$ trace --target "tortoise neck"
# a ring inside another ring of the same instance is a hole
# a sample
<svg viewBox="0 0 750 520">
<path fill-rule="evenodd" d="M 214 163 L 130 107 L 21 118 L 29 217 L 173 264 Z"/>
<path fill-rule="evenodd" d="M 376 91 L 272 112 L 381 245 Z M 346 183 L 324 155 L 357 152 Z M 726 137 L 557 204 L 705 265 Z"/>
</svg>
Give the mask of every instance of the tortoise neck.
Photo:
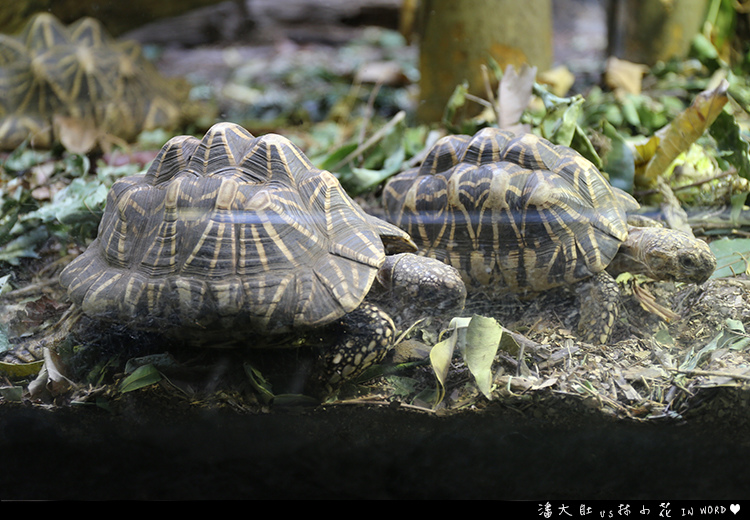
<svg viewBox="0 0 750 520">
<path fill-rule="evenodd" d="M 649 244 L 653 236 L 652 230 L 655 230 L 659 228 L 647 228 L 630 226 L 628 230 L 628 235 L 621 245 L 617 253 L 608 267 L 607 271 L 614 276 L 627 272 L 634 274 L 643 274 L 650 275 L 652 274 L 647 261 L 645 253 L 649 248 Z"/>
</svg>

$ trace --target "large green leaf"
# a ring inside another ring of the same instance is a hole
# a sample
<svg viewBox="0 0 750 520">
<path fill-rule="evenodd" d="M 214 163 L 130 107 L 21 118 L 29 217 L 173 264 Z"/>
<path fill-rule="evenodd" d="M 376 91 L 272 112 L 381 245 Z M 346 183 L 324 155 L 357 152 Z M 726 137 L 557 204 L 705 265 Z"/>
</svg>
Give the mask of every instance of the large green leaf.
<svg viewBox="0 0 750 520">
<path fill-rule="evenodd" d="M 711 242 L 709 245 L 717 260 L 717 267 L 711 278 L 719 278 L 736 276 L 750 271 L 750 239 L 719 239 Z"/>
<path fill-rule="evenodd" d="M 120 391 L 124 393 L 132 391 L 149 386 L 162 380 L 162 375 L 155 366 L 151 364 L 147 364 L 138 368 L 121 382 L 120 387 Z"/>
<path fill-rule="evenodd" d="M 502 328 L 494 318 L 474 315 L 471 320 L 467 329 L 465 340 L 466 344 L 463 354 L 467 365 L 475 380 L 480 391 L 489 399 L 492 387 L 492 374 L 491 367 L 498 349 L 502 335 Z"/>
<path fill-rule="evenodd" d="M 490 399 L 493 379 L 491 368 L 502 337 L 502 328 L 495 319 L 482 316 L 475 315 L 471 318 L 465 317 L 455 318 L 451 321 L 450 328 L 453 332 L 448 337 L 435 345 L 430 352 L 430 360 L 439 385 L 439 397 L 437 406 L 444 396 L 444 388 L 453 355 L 458 350 L 474 378 L 480 391 Z"/>
</svg>

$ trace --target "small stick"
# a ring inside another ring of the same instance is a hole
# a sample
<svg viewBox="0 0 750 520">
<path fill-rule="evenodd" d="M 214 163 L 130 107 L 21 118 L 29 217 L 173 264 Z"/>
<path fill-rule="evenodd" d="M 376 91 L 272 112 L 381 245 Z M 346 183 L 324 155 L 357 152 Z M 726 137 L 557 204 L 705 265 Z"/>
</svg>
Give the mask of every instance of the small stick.
<svg viewBox="0 0 750 520">
<path fill-rule="evenodd" d="M 373 146 L 379 141 L 394 127 L 399 123 L 404 120 L 406 115 L 405 111 L 399 111 L 387 124 L 382 127 L 365 142 L 359 146 L 338 163 L 331 168 L 334 171 L 339 169 L 350 162 L 355 158 Z"/>
</svg>

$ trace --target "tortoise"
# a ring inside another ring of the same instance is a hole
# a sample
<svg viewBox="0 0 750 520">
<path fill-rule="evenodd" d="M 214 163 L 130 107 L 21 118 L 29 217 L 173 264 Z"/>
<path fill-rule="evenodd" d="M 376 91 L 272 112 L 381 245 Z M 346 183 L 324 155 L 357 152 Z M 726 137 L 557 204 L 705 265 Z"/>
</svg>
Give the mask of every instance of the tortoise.
<svg viewBox="0 0 750 520">
<path fill-rule="evenodd" d="M 431 148 L 422 165 L 393 176 L 384 188 L 383 198 L 386 219 L 405 230 L 420 248 L 420 254 L 440 260 L 458 269 L 470 291 L 482 290 L 491 297 L 510 292 L 529 295 L 563 286 L 576 286 L 580 303 L 579 335 L 590 343 L 605 344 L 609 341 L 619 313 L 619 288 L 613 277 L 622 272 L 641 273 L 658 280 L 672 280 L 702 284 L 715 270 L 716 260 L 706 243 L 686 233 L 650 224 L 637 226 L 627 215 L 640 207 L 631 195 L 610 185 L 594 165 L 570 148 L 553 144 L 533 134 L 516 135 L 496 128 L 486 128 L 473 135 L 445 136 Z"/>
<path fill-rule="evenodd" d="M 178 82 L 161 77 L 150 63 L 142 56 L 140 47 L 134 42 L 117 42 L 108 35 L 99 22 L 91 18 L 83 18 L 66 27 L 51 14 L 41 13 L 32 17 L 18 36 L 0 35 L 0 149 L 13 150 L 30 137 L 35 147 L 46 148 L 70 134 L 78 134 L 84 142 L 105 134 L 129 141 L 145 130 L 160 128 L 172 129 L 181 121 L 180 104 L 187 98 Z"/>
<path fill-rule="evenodd" d="M 229 341 L 252 347 L 288 346 L 289 342 L 277 340 L 335 323 L 344 329 L 339 340 L 321 350 L 319 367 L 308 386 L 309 393 L 327 395 L 384 357 L 394 340 L 396 326 L 382 305 L 396 299 L 406 305 L 441 296 L 438 306 L 463 308 L 466 291 L 458 272 L 441 262 L 412 254 L 417 249 L 405 231 L 366 213 L 346 193 L 332 173 L 315 168 L 298 147 L 280 135 L 268 134 L 257 138 L 233 122 L 215 124 L 202 139 L 179 135 L 166 143 L 145 174 L 122 178 L 111 186 L 97 238 L 61 272 L 60 283 L 83 314 L 97 319 L 125 324 L 136 329 L 155 330 L 207 346 L 220 346 Z M 377 292 L 377 301 L 365 297 Z"/>
</svg>

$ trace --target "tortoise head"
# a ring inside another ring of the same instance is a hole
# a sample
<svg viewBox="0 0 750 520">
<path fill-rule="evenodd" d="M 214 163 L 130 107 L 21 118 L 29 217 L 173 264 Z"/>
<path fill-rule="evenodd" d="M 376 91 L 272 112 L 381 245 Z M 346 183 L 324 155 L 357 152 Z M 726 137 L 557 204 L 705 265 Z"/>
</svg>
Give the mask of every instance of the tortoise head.
<svg viewBox="0 0 750 520">
<path fill-rule="evenodd" d="M 628 236 L 608 269 L 615 274 L 622 272 L 641 273 L 658 280 L 670 280 L 701 284 L 707 280 L 715 270 L 716 258 L 705 242 L 681 231 L 657 227 L 630 227 Z"/>
</svg>

